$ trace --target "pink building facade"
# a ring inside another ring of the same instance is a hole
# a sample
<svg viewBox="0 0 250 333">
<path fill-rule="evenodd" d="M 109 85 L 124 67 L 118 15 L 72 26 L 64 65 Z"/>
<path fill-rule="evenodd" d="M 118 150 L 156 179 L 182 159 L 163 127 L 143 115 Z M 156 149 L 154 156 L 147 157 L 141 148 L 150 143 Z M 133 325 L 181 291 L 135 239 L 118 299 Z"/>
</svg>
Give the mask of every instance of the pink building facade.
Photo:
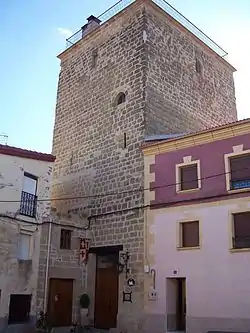
<svg viewBox="0 0 250 333">
<path fill-rule="evenodd" d="M 147 274 L 145 286 L 145 307 L 148 323 L 155 332 L 181 331 L 192 332 L 224 331 L 245 332 L 250 331 L 250 270 L 249 266 L 250 256 L 250 120 L 245 120 L 224 126 L 182 137 L 144 145 L 143 149 L 145 161 L 145 186 L 146 190 L 145 199 L 145 270 Z"/>
</svg>

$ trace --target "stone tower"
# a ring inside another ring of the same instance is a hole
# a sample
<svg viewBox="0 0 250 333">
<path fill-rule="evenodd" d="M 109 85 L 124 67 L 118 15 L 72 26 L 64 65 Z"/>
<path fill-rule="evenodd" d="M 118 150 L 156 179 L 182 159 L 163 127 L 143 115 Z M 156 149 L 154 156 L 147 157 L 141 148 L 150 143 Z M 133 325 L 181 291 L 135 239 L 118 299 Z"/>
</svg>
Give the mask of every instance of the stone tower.
<svg viewBox="0 0 250 333">
<path fill-rule="evenodd" d="M 136 283 L 132 290 L 132 303 L 123 301 L 123 292 L 127 288 L 124 270 L 119 276 L 119 284 L 117 298 L 117 306 L 113 303 L 113 316 L 117 317 L 117 322 L 109 325 L 118 327 L 120 332 L 139 332 L 144 324 L 143 294 L 144 264 L 144 215 L 143 202 L 144 198 L 143 183 L 143 159 L 140 147 L 145 137 L 151 135 L 190 132 L 233 121 L 237 119 L 233 77 L 234 68 L 225 60 L 163 10 L 150 0 L 137 0 L 102 24 L 97 18 L 91 16 L 81 30 L 81 38 L 59 56 L 61 63 L 57 99 L 53 146 L 55 158 L 53 197 L 70 197 L 71 200 L 55 201 L 56 209 L 77 213 L 89 216 L 92 254 L 90 256 L 88 274 L 92 274 L 87 288 L 92 300 L 91 317 L 97 311 L 95 283 L 95 277 L 98 272 L 98 258 L 123 249 L 130 254 L 128 275 L 135 279 Z"/>
</svg>

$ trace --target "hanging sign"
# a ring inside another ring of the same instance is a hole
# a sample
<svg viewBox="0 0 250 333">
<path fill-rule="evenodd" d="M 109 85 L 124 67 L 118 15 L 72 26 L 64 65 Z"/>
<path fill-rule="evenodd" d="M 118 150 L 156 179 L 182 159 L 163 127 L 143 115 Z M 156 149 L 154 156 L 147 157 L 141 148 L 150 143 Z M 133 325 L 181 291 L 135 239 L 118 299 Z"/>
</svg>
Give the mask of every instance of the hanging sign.
<svg viewBox="0 0 250 333">
<path fill-rule="evenodd" d="M 89 240 L 84 238 L 80 238 L 80 259 L 83 263 L 87 264 L 88 260 L 88 258 L 90 242 Z"/>
</svg>

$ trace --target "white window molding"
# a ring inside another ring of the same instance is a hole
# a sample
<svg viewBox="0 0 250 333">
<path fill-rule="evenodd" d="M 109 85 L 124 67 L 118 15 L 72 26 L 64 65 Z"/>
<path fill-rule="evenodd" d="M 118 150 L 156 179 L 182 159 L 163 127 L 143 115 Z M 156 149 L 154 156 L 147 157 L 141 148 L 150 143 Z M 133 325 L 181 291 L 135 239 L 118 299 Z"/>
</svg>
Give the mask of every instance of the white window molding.
<svg viewBox="0 0 250 333">
<path fill-rule="evenodd" d="M 240 146 L 235 146 L 233 147 L 233 151 L 232 153 L 224 154 L 225 175 L 226 183 L 226 190 L 229 192 L 234 192 L 232 193 L 240 192 L 249 191 L 249 188 L 235 189 L 231 189 L 231 177 L 230 160 L 231 158 L 238 157 L 245 155 L 250 155 L 250 149 L 246 150 L 242 150 L 241 147 L 243 148 L 243 145 L 238 145 Z"/>
<path fill-rule="evenodd" d="M 21 228 L 20 231 L 19 235 L 18 248 L 18 259 L 27 261 L 28 260 L 32 260 L 32 258 L 34 250 L 34 238 L 33 236 L 34 232 L 24 229 Z"/>
<path fill-rule="evenodd" d="M 196 191 L 200 189 L 201 189 L 201 173 L 200 160 L 191 160 L 191 156 L 187 156 L 183 158 L 184 163 L 176 164 L 176 170 L 175 174 L 177 175 L 175 176 L 176 182 L 176 192 L 179 193 L 179 192 L 183 193 Z M 198 186 L 197 188 L 186 190 L 182 190 L 181 187 L 181 168 L 184 167 L 191 166 L 193 165 L 197 165 Z"/>
<path fill-rule="evenodd" d="M 201 222 L 199 218 L 191 218 L 189 219 L 185 219 L 177 222 L 177 238 L 176 245 L 177 250 L 189 250 L 200 249 L 201 247 L 202 233 L 201 226 Z M 183 226 L 185 223 L 189 223 L 192 222 L 198 222 L 199 234 L 199 243 L 197 246 L 189 247 L 184 247 L 183 244 Z"/>
<path fill-rule="evenodd" d="M 242 208 L 238 207 L 238 208 L 231 210 L 228 213 L 229 231 L 229 251 L 233 253 L 234 252 L 249 252 L 250 250 L 250 248 L 249 247 L 243 248 L 234 248 L 233 243 L 233 239 L 235 236 L 235 230 L 234 219 L 234 215 L 244 213 L 249 213 L 250 211 L 250 207 L 246 207 Z"/>
<path fill-rule="evenodd" d="M 37 189 L 37 184 L 38 180 L 37 177 L 33 175 L 26 172 L 25 171 L 23 181 L 23 185 L 22 190 L 27 193 L 34 195 L 36 195 Z"/>
<path fill-rule="evenodd" d="M 242 153 L 244 151 L 243 148 L 243 144 L 240 145 L 234 146 L 233 147 L 233 152 L 236 153 Z"/>
</svg>

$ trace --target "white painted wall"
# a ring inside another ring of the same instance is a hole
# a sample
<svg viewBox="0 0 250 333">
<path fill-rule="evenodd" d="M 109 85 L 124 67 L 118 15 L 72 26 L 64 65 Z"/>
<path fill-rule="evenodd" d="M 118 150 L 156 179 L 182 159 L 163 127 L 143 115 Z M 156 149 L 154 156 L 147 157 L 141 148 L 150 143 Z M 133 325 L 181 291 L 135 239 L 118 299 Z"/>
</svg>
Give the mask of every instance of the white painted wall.
<svg viewBox="0 0 250 333">
<path fill-rule="evenodd" d="M 148 303 L 149 312 L 167 315 L 166 300 L 168 296 L 166 289 L 166 277 L 187 277 L 187 317 L 199 318 L 238 319 L 237 324 L 249 318 L 250 310 L 250 251 L 230 252 L 230 243 L 231 229 L 230 217 L 231 213 L 250 210 L 250 198 L 241 198 L 231 200 L 219 201 L 215 203 L 210 203 L 154 210 L 149 213 L 148 222 L 149 239 L 148 244 L 148 258 L 152 268 L 156 268 L 156 289 L 158 293 L 158 301 Z M 177 250 L 178 230 L 178 223 L 184 220 L 200 220 L 201 248 L 194 250 Z M 178 274 L 174 275 L 172 270 L 177 270 Z"/>
<path fill-rule="evenodd" d="M 45 199 L 50 198 L 50 186 L 52 174 L 52 167 L 53 163 L 18 157 L 0 154 L 0 213 L 18 213 L 20 205 L 21 193 L 24 183 L 24 172 L 32 174 L 38 177 L 38 186 L 37 191 L 38 199 Z M 38 202 L 38 207 L 37 211 L 39 220 L 43 216 L 45 216 L 47 211 L 49 210 L 50 204 L 49 202 Z M 6 203 L 1 203 L 2 200 L 9 201 L 16 201 L 18 202 Z"/>
<path fill-rule="evenodd" d="M 38 177 L 37 193 L 38 199 L 50 199 L 52 170 L 52 163 L 0 154 L 0 158 L 0 288 L 1 292 L 0 309 L 0 331 L 9 312 L 9 308 L 10 294 L 32 294 L 31 315 L 35 315 L 36 311 L 36 297 L 39 265 L 40 243 L 41 231 L 40 226 L 35 224 L 39 223 L 50 214 L 50 201 L 38 202 L 36 218 L 30 218 L 19 214 L 20 201 L 24 180 L 24 171 Z M 31 266 L 19 264 L 18 257 L 20 237 L 20 232 L 28 233 L 31 237 L 30 255 L 32 260 Z M 14 202 L 1 202 L 10 200 Z M 10 216 L 10 219 L 4 216 Z"/>
</svg>

